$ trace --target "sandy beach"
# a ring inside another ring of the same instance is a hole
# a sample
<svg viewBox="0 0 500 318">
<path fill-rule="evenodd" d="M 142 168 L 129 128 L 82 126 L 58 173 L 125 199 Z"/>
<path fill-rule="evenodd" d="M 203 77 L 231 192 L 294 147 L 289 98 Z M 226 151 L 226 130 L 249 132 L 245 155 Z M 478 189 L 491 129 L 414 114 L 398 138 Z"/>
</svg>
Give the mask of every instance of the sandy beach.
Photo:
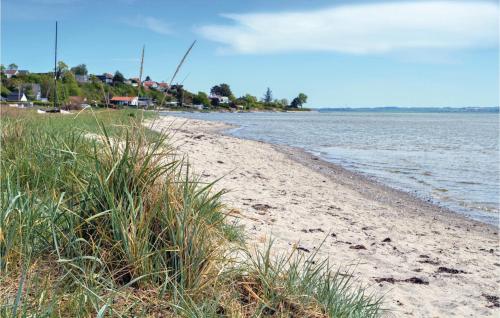
<svg viewBox="0 0 500 318">
<path fill-rule="evenodd" d="M 500 313 L 499 295 L 500 257 L 497 228 L 471 220 L 388 187 L 294 148 L 280 147 L 260 142 L 239 139 L 224 134 L 227 124 L 164 116 L 152 123 L 154 129 L 173 129 L 172 142 L 179 152 L 187 157 L 195 174 L 207 181 L 219 180 L 215 188 L 230 190 L 224 197 L 225 205 L 238 211 L 238 221 L 244 228 L 248 243 L 263 247 L 269 238 L 276 240 L 274 246 L 277 251 L 288 251 L 298 247 L 301 253 L 313 253 L 321 246 L 317 257 L 329 258 L 332 263 L 343 268 L 354 266 L 354 276 L 371 291 L 384 296 L 385 307 L 391 310 L 386 317 L 498 317 Z"/>
</svg>

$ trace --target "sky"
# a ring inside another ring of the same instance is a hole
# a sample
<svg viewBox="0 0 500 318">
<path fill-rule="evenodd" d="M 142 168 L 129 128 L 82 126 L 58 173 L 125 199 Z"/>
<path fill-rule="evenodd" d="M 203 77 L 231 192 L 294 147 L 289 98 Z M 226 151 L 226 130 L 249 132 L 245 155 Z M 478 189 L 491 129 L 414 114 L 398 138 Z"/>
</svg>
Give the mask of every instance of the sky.
<svg viewBox="0 0 500 318">
<path fill-rule="evenodd" d="M 53 68 L 55 20 L 59 20 L 59 58 L 71 67 L 84 62 L 92 74 L 120 71 L 127 77 L 138 77 L 141 48 L 145 45 L 144 74 L 157 81 L 169 81 L 185 51 L 193 41 L 197 41 L 176 79 L 192 92 L 207 91 L 216 84 L 228 83 L 237 97 L 248 93 L 261 98 L 269 86 L 274 97 L 292 99 L 301 92 L 309 96 L 307 107 L 374 107 L 378 106 L 435 107 L 499 106 L 499 2 L 483 0 L 455 1 L 412 0 L 398 1 L 255 0 L 251 1 L 217 0 L 208 1 L 194 0 L 173 1 L 163 0 L 1 0 L 1 64 L 13 63 L 32 72 L 45 72 Z"/>
</svg>

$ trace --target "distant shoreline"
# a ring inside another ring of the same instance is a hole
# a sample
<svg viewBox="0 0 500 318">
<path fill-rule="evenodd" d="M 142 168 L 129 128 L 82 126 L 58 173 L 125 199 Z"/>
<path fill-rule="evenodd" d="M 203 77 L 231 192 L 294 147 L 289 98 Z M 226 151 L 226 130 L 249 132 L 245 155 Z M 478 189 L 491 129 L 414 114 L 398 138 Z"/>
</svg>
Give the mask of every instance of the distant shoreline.
<svg viewBox="0 0 500 318">
<path fill-rule="evenodd" d="M 329 107 L 323 108 L 314 108 L 312 109 L 321 112 L 390 112 L 413 113 L 500 113 L 500 107 L 433 107 L 394 107 L 390 106 L 388 107 L 366 107 L 354 108 L 350 107 L 330 108 Z"/>
</svg>

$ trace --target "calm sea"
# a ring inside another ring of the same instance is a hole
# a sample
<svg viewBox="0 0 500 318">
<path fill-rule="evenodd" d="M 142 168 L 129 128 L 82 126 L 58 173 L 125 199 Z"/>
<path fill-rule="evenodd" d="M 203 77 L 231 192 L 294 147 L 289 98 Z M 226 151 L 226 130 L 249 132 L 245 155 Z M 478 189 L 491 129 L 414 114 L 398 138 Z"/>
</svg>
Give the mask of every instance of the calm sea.
<svg viewBox="0 0 500 318">
<path fill-rule="evenodd" d="M 386 184 L 440 204 L 474 219 L 497 225 L 499 221 L 500 182 L 499 137 L 499 119 L 497 113 L 407 113 L 385 112 L 306 112 L 302 113 L 180 113 L 175 115 L 184 117 L 225 122 L 239 126 L 229 132 L 234 136 L 302 148 L 328 161 L 339 164 L 346 168 L 371 176 Z"/>
</svg>

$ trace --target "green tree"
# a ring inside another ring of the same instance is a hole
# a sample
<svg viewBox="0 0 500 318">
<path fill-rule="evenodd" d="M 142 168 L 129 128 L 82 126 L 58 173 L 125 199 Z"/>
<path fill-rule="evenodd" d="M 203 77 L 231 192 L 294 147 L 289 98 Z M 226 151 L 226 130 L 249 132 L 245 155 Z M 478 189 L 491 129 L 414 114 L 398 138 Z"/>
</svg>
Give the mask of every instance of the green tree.
<svg viewBox="0 0 500 318">
<path fill-rule="evenodd" d="M 273 98 L 271 89 L 268 87 L 264 95 L 263 99 L 264 103 L 269 104 L 272 102 Z"/>
<path fill-rule="evenodd" d="M 124 83 L 125 79 L 125 78 L 121 72 L 117 71 L 116 71 L 113 78 L 113 83 Z"/>
<path fill-rule="evenodd" d="M 9 64 L 8 69 L 11 70 L 16 70 L 18 69 L 18 65 L 14 63 L 10 63 L 12 64 Z"/>
<path fill-rule="evenodd" d="M 149 75 L 147 77 L 146 75 L 145 81 L 151 81 L 151 79 Z"/>
<path fill-rule="evenodd" d="M 62 76 L 62 75 L 68 71 L 68 65 L 62 61 L 59 61 L 57 65 L 57 72 L 58 78 Z"/>
<path fill-rule="evenodd" d="M 0 64 L 0 70 L 1 72 L 5 71 L 6 68 L 5 67 L 3 64 Z"/>
<path fill-rule="evenodd" d="M 76 66 L 71 68 L 71 72 L 75 74 L 76 75 L 87 75 L 88 73 L 88 72 L 87 68 L 85 64 L 80 64 Z"/>
<path fill-rule="evenodd" d="M 224 83 L 221 83 L 223 84 L 213 86 L 210 92 L 213 95 L 223 96 L 231 98 L 235 98 L 234 97 L 231 90 L 229 85 Z"/>
<path fill-rule="evenodd" d="M 300 93 L 297 97 L 293 99 L 291 104 L 290 107 L 294 108 L 303 107 L 303 104 L 307 103 L 307 95 Z"/>
<path fill-rule="evenodd" d="M 206 93 L 200 91 L 198 94 L 194 95 L 193 98 L 193 104 L 201 104 L 205 106 L 210 106 L 210 101 Z"/>
<path fill-rule="evenodd" d="M 76 80 L 75 75 L 71 72 L 67 72 L 63 74 L 62 81 L 66 89 L 69 96 L 80 96 L 81 92 L 81 91 Z"/>
</svg>

